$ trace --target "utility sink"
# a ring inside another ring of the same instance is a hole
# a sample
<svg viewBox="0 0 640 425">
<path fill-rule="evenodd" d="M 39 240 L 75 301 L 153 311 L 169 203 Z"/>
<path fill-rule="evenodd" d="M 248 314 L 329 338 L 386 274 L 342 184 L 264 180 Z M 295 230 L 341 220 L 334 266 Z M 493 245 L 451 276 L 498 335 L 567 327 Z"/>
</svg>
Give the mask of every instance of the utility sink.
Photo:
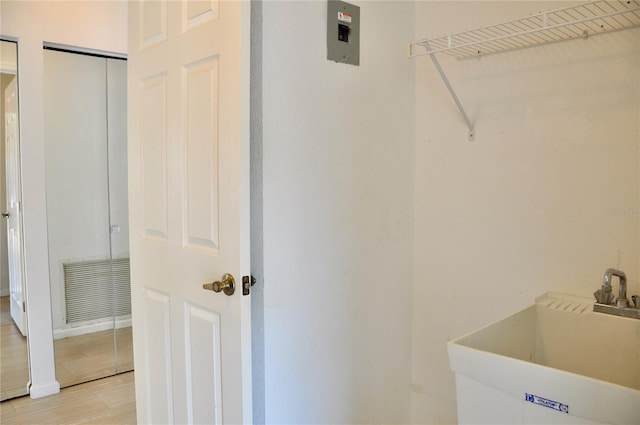
<svg viewBox="0 0 640 425">
<path fill-rule="evenodd" d="M 594 312 L 592 299 L 549 293 L 537 299 L 533 305 L 504 319 L 448 343 L 449 356 L 452 369 L 455 373 L 459 423 L 486 423 L 631 424 L 640 424 L 640 320 Z"/>
</svg>

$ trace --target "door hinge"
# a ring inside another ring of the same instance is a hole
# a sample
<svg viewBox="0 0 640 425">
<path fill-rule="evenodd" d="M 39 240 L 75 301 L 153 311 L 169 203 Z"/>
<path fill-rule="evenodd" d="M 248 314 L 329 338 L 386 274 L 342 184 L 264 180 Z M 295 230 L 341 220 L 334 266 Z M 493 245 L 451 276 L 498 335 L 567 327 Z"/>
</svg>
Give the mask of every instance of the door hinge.
<svg viewBox="0 0 640 425">
<path fill-rule="evenodd" d="M 242 291 L 243 295 L 249 295 L 250 293 L 250 287 L 256 284 L 256 278 L 252 276 L 243 276 L 242 279 Z"/>
<path fill-rule="evenodd" d="M 23 301 L 22 305 L 23 309 L 23 312 L 26 313 L 26 301 Z"/>
</svg>

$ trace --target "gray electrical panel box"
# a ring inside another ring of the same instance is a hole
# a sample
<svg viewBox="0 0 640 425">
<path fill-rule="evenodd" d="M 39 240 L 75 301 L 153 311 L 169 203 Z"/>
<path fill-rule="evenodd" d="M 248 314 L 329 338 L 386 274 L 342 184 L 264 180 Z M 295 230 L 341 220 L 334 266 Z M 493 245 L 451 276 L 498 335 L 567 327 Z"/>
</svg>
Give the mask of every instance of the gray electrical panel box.
<svg viewBox="0 0 640 425">
<path fill-rule="evenodd" d="M 333 61 L 355 65 L 359 65 L 360 20 L 360 7 L 342 1 L 332 0 L 328 0 L 327 31 L 327 59 Z"/>
</svg>

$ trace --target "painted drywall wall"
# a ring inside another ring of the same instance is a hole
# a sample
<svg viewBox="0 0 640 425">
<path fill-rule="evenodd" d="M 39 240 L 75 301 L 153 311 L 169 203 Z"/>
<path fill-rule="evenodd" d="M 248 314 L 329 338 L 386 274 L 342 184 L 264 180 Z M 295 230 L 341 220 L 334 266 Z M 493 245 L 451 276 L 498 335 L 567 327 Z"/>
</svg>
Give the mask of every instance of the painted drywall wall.
<svg viewBox="0 0 640 425">
<path fill-rule="evenodd" d="M 2 35 L 17 38 L 19 47 L 18 64 L 19 74 L 21 143 L 23 191 L 23 210 L 26 289 L 31 373 L 31 397 L 37 397 L 47 395 L 57 391 L 59 386 L 55 378 L 47 249 L 47 240 L 43 118 L 43 41 L 118 53 L 126 53 L 127 39 L 127 3 L 123 1 L 71 2 L 58 2 L 38 1 L 30 2 L 3 0 L 0 4 L 0 29 Z"/>
<path fill-rule="evenodd" d="M 263 284 L 264 330 L 264 415 L 266 423 L 408 423 L 409 403 L 413 224 L 414 64 L 406 59 L 406 43 L 413 38 L 413 2 L 353 2 L 360 6 L 361 22 L 360 66 L 340 64 L 326 60 L 327 2 L 267 2 L 262 3 L 262 76 L 253 75 L 253 84 L 261 84 L 262 117 L 254 117 L 253 124 L 262 126 L 262 152 L 254 146 L 254 159 L 262 155 L 264 279 L 258 283 Z"/>
<path fill-rule="evenodd" d="M 415 275 L 413 317 L 412 423 L 456 423 L 454 379 L 450 372 L 445 342 L 531 304 L 536 296 L 550 290 L 589 296 L 600 287 L 605 268 L 616 267 L 628 273 L 630 292 L 640 293 L 639 252 L 639 118 L 640 30 L 632 30 L 464 61 L 441 58 L 442 65 L 476 126 L 476 141 L 468 142 L 465 125 L 428 56 L 416 59 L 416 93 Z M 446 34 L 559 7 L 564 3 L 522 2 L 416 2 L 416 38 Z"/>
</svg>

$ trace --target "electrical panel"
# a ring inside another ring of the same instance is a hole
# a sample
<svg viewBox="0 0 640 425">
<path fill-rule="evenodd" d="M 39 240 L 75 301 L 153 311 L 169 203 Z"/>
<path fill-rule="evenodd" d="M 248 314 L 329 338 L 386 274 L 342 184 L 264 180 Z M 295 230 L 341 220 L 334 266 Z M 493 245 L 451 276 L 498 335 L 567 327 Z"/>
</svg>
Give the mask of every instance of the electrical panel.
<svg viewBox="0 0 640 425">
<path fill-rule="evenodd" d="M 328 0 L 327 30 L 327 59 L 343 63 L 355 65 L 359 65 L 360 22 L 360 7 L 342 1 L 332 0 Z"/>
</svg>

